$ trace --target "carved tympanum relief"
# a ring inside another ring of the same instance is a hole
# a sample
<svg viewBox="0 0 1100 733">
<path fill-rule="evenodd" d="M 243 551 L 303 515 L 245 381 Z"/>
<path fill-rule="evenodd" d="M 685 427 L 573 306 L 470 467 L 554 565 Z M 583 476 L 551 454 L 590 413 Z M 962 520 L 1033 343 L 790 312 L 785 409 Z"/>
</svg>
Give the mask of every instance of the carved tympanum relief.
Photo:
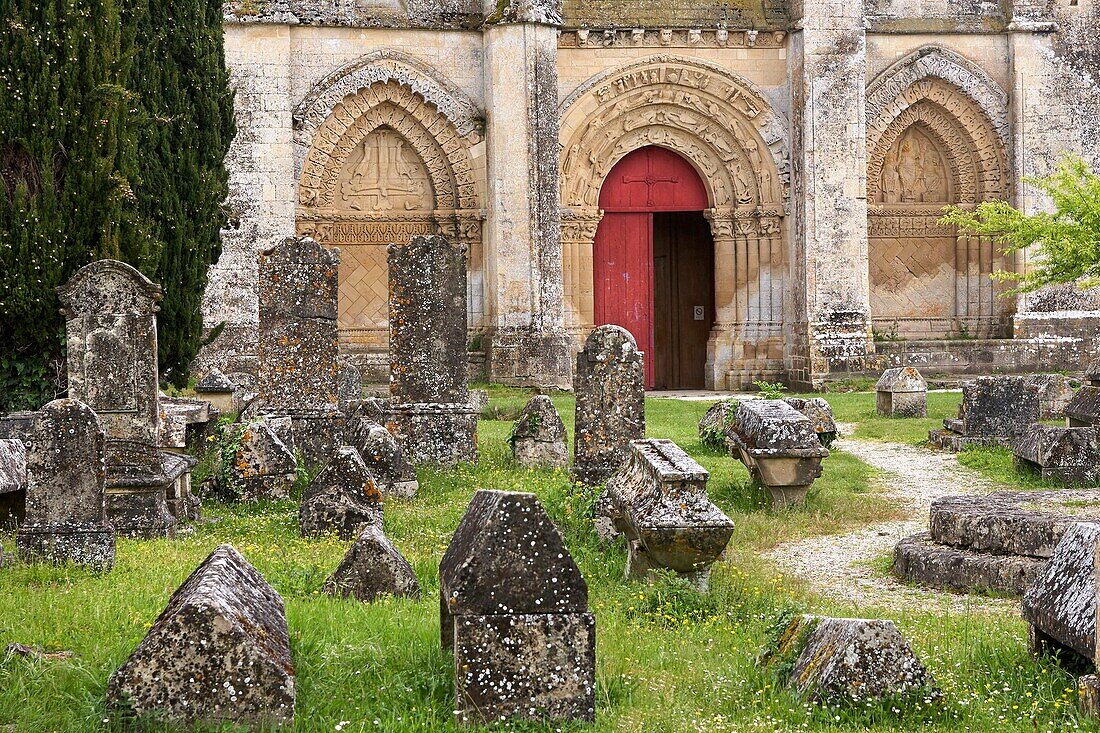
<svg viewBox="0 0 1100 733">
<path fill-rule="evenodd" d="M 349 158 L 338 178 L 339 206 L 355 211 L 393 212 L 430 211 L 435 208 L 430 178 L 423 162 L 404 138 L 394 130 L 381 128 L 368 135 Z"/>
<path fill-rule="evenodd" d="M 892 204 L 905 203 L 945 203 L 950 200 L 950 188 L 944 156 L 936 143 L 916 126 L 912 126 L 885 154 L 882 175 L 880 203 Z"/>
</svg>

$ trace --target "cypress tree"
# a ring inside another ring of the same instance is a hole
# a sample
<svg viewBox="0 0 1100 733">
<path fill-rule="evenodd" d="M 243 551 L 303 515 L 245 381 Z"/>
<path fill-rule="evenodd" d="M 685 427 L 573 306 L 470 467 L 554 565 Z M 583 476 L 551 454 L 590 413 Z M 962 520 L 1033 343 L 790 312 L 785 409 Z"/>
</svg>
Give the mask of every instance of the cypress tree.
<svg viewBox="0 0 1100 733">
<path fill-rule="evenodd" d="M 149 0 L 149 10 L 137 24 L 138 45 L 131 71 L 131 88 L 140 95 L 143 121 L 138 133 L 138 170 L 135 190 L 139 210 L 151 224 L 153 238 L 162 243 L 152 278 L 165 289 L 158 320 L 160 365 L 163 378 L 181 387 L 187 382 L 187 368 L 197 352 L 202 335 L 201 300 L 207 279 L 207 269 L 220 255 L 220 230 L 227 220 L 222 207 L 228 193 L 228 175 L 223 162 L 235 132 L 231 92 L 225 63 L 221 0 Z"/>
</svg>

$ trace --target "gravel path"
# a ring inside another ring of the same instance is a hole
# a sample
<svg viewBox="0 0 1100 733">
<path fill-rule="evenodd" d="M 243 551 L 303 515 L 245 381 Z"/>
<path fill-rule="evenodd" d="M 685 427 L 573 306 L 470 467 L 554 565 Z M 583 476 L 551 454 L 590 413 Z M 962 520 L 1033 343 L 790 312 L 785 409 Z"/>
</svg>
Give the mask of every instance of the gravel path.
<svg viewBox="0 0 1100 733">
<path fill-rule="evenodd" d="M 906 586 L 870 566 L 870 561 L 892 551 L 896 542 L 904 537 L 927 530 L 929 509 L 933 500 L 942 496 L 966 493 L 986 493 L 1003 487 L 960 465 L 954 454 L 892 443 L 858 440 L 845 437 L 836 439 L 832 447 L 852 455 L 882 472 L 878 479 L 880 495 L 895 499 L 908 517 L 904 520 L 869 526 L 848 534 L 813 538 L 779 546 L 764 554 L 784 572 L 802 577 L 817 592 L 858 607 L 905 607 L 917 603 L 924 607 L 944 607 L 954 611 L 1011 609 L 1016 601 L 966 596 Z M 852 426 L 841 425 L 841 435 L 850 435 Z"/>
</svg>

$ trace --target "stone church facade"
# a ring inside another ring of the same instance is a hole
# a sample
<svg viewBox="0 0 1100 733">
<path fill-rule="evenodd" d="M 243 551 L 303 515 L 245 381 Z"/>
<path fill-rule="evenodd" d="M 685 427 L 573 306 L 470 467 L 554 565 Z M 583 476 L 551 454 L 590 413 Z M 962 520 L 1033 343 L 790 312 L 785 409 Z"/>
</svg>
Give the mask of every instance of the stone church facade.
<svg viewBox="0 0 1100 733">
<path fill-rule="evenodd" d="M 230 155 L 232 220 L 203 302 L 206 325 L 226 324 L 198 361 L 234 372 L 254 369 L 257 253 L 278 238 L 302 233 L 341 250 L 340 349 L 377 379 L 385 379 L 388 330 L 386 244 L 419 234 L 442 233 L 467 247 L 471 368 L 476 375 L 510 384 L 568 385 L 576 348 L 594 326 L 610 322 L 628 327 L 647 354 L 650 387 L 736 389 L 762 378 L 809 386 L 905 361 L 937 372 L 1077 368 L 1094 352 L 1100 306 L 1093 294 L 1069 288 L 1017 300 L 991 274 L 1028 267 L 1024 257 L 1008 261 L 989 240 L 964 236 L 939 222 L 943 206 L 1004 200 L 1033 212 L 1047 205 L 1022 181 L 1051 170 L 1068 150 L 1100 168 L 1100 65 L 1094 1 L 800 0 L 510 0 L 237 0 L 226 6 L 226 53 L 237 95 L 238 134 Z"/>
</svg>

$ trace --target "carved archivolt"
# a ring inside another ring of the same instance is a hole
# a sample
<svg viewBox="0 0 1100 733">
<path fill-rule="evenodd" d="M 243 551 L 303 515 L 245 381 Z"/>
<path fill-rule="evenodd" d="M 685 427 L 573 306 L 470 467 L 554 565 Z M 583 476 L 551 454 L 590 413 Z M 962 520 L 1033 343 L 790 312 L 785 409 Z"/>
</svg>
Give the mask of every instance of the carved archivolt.
<svg viewBox="0 0 1100 733">
<path fill-rule="evenodd" d="M 612 167 L 627 154 L 645 145 L 657 145 L 678 152 L 695 166 L 706 184 L 713 208 L 748 208 L 782 214 L 789 192 L 789 163 L 784 122 L 750 83 L 719 67 L 692 59 L 664 55 L 652 57 L 606 72 L 586 82 L 561 103 L 563 148 L 561 159 L 562 205 L 569 208 L 595 207 L 603 180 Z"/>
</svg>

